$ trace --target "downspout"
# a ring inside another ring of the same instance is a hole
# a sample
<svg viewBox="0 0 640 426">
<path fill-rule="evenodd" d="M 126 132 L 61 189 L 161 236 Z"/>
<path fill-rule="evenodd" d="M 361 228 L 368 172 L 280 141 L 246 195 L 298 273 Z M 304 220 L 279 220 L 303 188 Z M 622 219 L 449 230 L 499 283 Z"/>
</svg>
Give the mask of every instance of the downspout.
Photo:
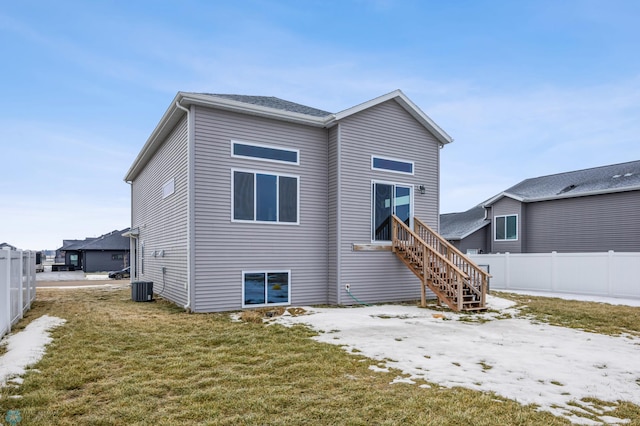
<svg viewBox="0 0 640 426">
<path fill-rule="evenodd" d="M 176 107 L 186 113 L 187 121 L 187 280 L 186 285 L 187 301 L 184 307 L 189 313 L 192 309 L 191 306 L 192 302 L 192 298 L 191 298 L 193 273 L 192 262 L 192 209 L 193 211 L 192 196 L 193 192 L 192 185 L 192 180 L 193 176 L 192 169 L 192 152 L 193 148 L 191 119 L 192 117 L 189 109 L 184 107 L 177 101 L 175 103 Z"/>
</svg>

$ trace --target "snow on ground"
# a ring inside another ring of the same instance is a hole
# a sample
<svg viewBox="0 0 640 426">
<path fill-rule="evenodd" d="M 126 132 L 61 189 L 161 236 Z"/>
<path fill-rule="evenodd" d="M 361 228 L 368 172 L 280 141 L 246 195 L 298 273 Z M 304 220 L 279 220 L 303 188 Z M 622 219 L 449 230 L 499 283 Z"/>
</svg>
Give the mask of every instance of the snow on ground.
<svg viewBox="0 0 640 426">
<path fill-rule="evenodd" d="M 559 293 L 536 291 L 513 290 L 509 289 L 500 289 L 494 291 L 499 292 L 505 292 L 519 294 L 523 294 L 542 297 L 557 298 L 568 300 L 588 301 L 616 305 L 623 305 L 635 307 L 640 307 L 640 299 L 619 298 L 589 295 L 585 295 L 566 293 Z"/>
<path fill-rule="evenodd" d="M 52 340 L 48 331 L 63 324 L 66 320 L 56 317 L 44 315 L 29 323 L 22 331 L 5 336 L 0 343 L 5 345 L 6 351 L 0 358 L 0 386 L 6 386 L 8 382 L 21 383 L 21 377 L 25 372 L 27 367 L 36 363 L 41 359 L 45 352 L 45 346 L 49 344 Z"/>
<path fill-rule="evenodd" d="M 575 403 L 586 397 L 592 397 L 611 402 L 614 407 L 618 400 L 629 401 L 640 406 L 640 337 L 614 337 L 533 322 L 523 318 L 512 318 L 506 314 L 514 312 L 513 303 L 504 299 L 488 296 L 488 302 L 491 312 L 471 315 L 425 309 L 409 306 L 385 305 L 351 308 L 306 308 L 308 315 L 296 316 L 284 315 L 275 321 L 288 326 L 297 323 L 307 324 L 321 333 L 314 339 L 319 341 L 344 346 L 345 349 L 376 360 L 372 369 L 378 372 L 390 367 L 400 370 L 411 379 L 421 379 L 447 387 L 459 386 L 481 391 L 490 391 L 523 404 L 537 404 L 542 409 L 570 419 L 573 423 L 594 424 L 592 420 L 577 416 L 568 410 L 581 411 L 568 403 Z M 627 420 L 608 417 L 600 410 L 602 423 L 623 423 Z M 584 407 L 599 411 L 585 403 L 579 403 Z"/>
</svg>

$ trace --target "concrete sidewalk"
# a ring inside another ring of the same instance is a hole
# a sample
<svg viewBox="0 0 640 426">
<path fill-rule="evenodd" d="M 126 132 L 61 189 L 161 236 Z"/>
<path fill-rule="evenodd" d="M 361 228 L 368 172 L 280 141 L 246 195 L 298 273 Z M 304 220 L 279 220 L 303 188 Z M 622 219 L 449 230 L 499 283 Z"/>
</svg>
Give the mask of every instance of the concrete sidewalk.
<svg viewBox="0 0 640 426">
<path fill-rule="evenodd" d="M 72 287 L 81 286 L 112 285 L 117 285 L 128 284 L 129 280 L 115 280 L 109 279 L 107 274 L 86 274 L 82 271 L 58 271 L 54 272 L 48 271 L 36 273 L 36 287 Z"/>
</svg>

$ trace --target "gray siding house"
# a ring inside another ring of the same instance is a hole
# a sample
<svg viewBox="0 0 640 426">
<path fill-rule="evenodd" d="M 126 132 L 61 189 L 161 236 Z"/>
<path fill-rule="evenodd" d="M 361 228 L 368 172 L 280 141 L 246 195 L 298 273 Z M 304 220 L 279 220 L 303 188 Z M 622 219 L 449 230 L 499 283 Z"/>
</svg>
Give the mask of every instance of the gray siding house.
<svg viewBox="0 0 640 426">
<path fill-rule="evenodd" d="M 129 228 L 122 230 L 115 230 L 98 237 L 90 237 L 83 240 L 63 240 L 63 246 L 56 250 L 56 257 L 55 262 L 52 266 L 52 271 L 63 270 L 82 270 L 85 272 L 101 272 L 119 270 L 129 266 L 129 252 L 130 248 L 129 239 L 122 235 L 128 232 Z"/>
<path fill-rule="evenodd" d="M 421 282 L 391 251 L 391 214 L 411 226 L 415 216 L 434 229 L 438 229 L 440 148 L 453 140 L 399 90 L 335 114 L 272 97 L 191 93 L 178 93 L 124 177 L 131 186 L 131 225 L 132 281 L 153 281 L 155 292 L 193 312 L 227 311 L 254 307 L 297 304 L 352 304 L 352 295 L 366 302 L 399 301 L 419 298 Z"/>
<path fill-rule="evenodd" d="M 463 251 L 494 253 L 504 252 L 519 253 L 572 252 L 603 252 L 607 251 L 640 252 L 640 161 L 623 163 L 527 179 L 465 212 L 441 215 L 441 232 L 443 236 Z"/>
</svg>

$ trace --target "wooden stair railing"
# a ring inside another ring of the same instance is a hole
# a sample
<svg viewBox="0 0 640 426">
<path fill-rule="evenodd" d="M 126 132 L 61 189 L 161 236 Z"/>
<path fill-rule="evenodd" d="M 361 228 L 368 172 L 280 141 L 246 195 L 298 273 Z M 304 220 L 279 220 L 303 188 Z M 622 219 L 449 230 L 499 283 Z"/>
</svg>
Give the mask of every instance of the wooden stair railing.
<svg viewBox="0 0 640 426">
<path fill-rule="evenodd" d="M 417 230 L 423 234 L 433 245 L 423 239 L 418 232 L 414 232 L 394 214 L 392 218 L 392 250 L 412 271 L 421 281 L 421 300 L 422 306 L 426 306 L 426 290 L 427 286 L 437 297 L 440 301 L 448 305 L 454 311 L 466 311 L 486 309 L 486 285 L 488 274 L 474 264 L 458 251 L 455 256 L 448 254 L 454 252 L 447 247 L 448 242 L 435 233 L 422 222 L 418 221 Z"/>
</svg>

